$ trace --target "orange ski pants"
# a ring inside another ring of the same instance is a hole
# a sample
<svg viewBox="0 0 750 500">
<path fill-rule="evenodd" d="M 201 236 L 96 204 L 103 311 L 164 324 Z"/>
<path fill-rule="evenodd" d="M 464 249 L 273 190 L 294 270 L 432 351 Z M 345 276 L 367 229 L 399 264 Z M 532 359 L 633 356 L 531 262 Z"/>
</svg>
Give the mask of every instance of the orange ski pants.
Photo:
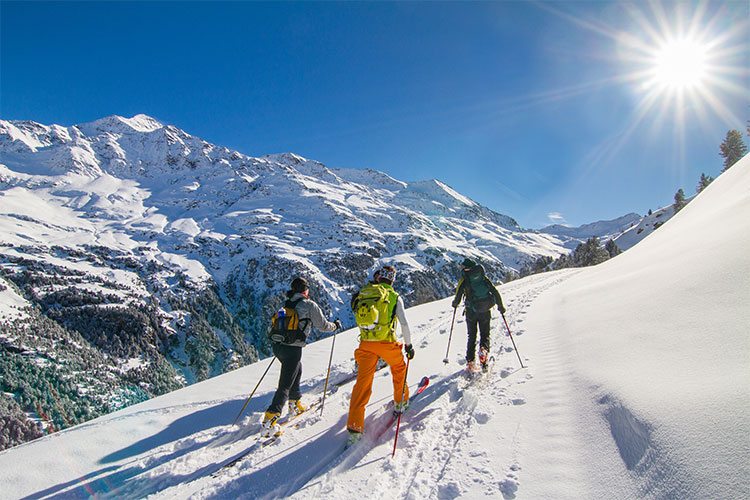
<svg viewBox="0 0 750 500">
<path fill-rule="evenodd" d="M 358 366 L 357 378 L 351 396 L 349 413 L 346 428 L 360 432 L 364 431 L 365 408 L 371 396 L 373 380 L 376 369 L 378 358 L 383 359 L 390 367 L 392 378 L 395 402 L 402 402 L 402 393 L 404 400 L 408 400 L 409 396 L 408 385 L 403 393 L 406 370 L 406 366 L 401 350 L 402 344 L 397 342 L 383 341 L 363 341 L 355 351 L 354 356 Z"/>
</svg>

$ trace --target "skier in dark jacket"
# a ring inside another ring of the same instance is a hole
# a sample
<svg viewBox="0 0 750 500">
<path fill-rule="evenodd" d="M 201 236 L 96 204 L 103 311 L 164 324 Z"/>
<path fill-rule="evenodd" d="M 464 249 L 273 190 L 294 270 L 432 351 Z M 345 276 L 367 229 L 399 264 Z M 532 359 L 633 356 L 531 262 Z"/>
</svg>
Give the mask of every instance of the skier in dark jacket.
<svg viewBox="0 0 750 500">
<path fill-rule="evenodd" d="M 490 346 L 490 334 L 491 308 L 496 304 L 499 311 L 504 314 L 505 310 L 500 294 L 490 280 L 486 277 L 484 268 L 467 257 L 462 263 L 463 273 L 458 285 L 455 297 L 452 303 L 453 308 L 457 308 L 465 295 L 465 312 L 468 335 L 468 339 L 466 355 L 467 369 L 471 372 L 476 370 L 475 360 L 476 342 L 478 329 L 480 334 L 480 342 L 479 359 L 482 369 L 486 368 Z"/>
<path fill-rule="evenodd" d="M 281 369 L 278 386 L 271 403 L 266 412 L 262 424 L 264 436 L 269 436 L 280 431 L 277 421 L 281 415 L 282 408 L 288 399 L 288 410 L 290 415 L 296 415 L 308 409 L 300 402 L 301 395 L 300 384 L 302 369 L 301 361 L 302 355 L 302 349 L 306 344 L 306 340 L 301 339 L 290 343 L 273 342 L 272 348 L 274 354 L 281 363 Z M 309 289 L 307 281 L 300 277 L 292 281 L 290 290 L 286 292 L 287 298 L 294 304 L 305 339 L 308 337 L 313 327 L 322 332 L 332 332 L 337 329 L 342 329 L 342 324 L 338 319 L 333 322 L 327 321 L 319 306 L 307 296 Z"/>
</svg>

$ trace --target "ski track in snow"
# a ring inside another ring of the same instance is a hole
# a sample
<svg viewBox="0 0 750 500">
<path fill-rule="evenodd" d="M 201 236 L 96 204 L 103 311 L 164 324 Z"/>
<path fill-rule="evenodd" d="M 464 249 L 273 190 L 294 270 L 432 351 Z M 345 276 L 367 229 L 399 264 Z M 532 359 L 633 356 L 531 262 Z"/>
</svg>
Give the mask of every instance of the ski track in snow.
<svg viewBox="0 0 750 500">
<path fill-rule="evenodd" d="M 365 439 L 354 449 L 342 451 L 346 437 L 345 422 L 352 383 L 327 399 L 326 414 L 339 413 L 334 427 L 326 427 L 318 411 L 300 418 L 299 428 L 291 429 L 272 445 L 255 451 L 233 467 L 223 471 L 215 478 L 209 475 L 222 463 L 255 443 L 258 424 L 249 426 L 236 442 L 217 450 L 199 448 L 179 457 L 180 467 L 164 459 L 166 477 L 160 482 L 158 467 L 151 470 L 142 481 L 150 491 L 130 489 L 129 494 L 161 493 L 157 497 L 224 498 L 313 498 L 328 499 L 351 498 L 380 498 L 385 490 L 391 497 L 415 500 L 427 498 L 442 500 L 456 498 L 466 491 L 470 481 L 472 490 L 483 491 L 490 496 L 512 499 L 520 486 L 518 464 L 513 460 L 505 464 L 492 462 L 477 439 L 477 430 L 493 417 L 491 407 L 501 400 L 509 407 L 519 407 L 526 402 L 520 385 L 533 378 L 533 367 L 522 370 L 501 317 L 493 313 L 491 354 L 497 359 L 489 379 L 468 380 L 464 374 L 465 320 L 457 314 L 451 348 L 451 365 L 434 362 L 435 373 L 409 374 L 412 384 L 424 375 L 430 376 L 431 384 L 403 417 L 395 459 L 390 459 L 396 427 L 388 429 L 377 443 Z M 524 286 L 522 295 L 516 295 L 512 282 L 501 289 L 507 310 L 506 319 L 515 339 L 525 335 L 524 320 L 528 308 L 538 295 L 572 274 L 539 275 L 535 288 Z M 416 345 L 423 351 L 434 341 L 444 347 L 452 313 L 449 308 L 426 324 L 414 325 Z M 370 401 L 367 417 L 368 438 L 375 433 L 376 424 L 389 419 L 384 407 L 386 400 Z M 558 404 L 565 399 L 562 392 L 551 386 L 550 404 Z M 176 484 L 174 473 L 185 470 L 181 483 L 193 481 L 189 484 Z M 157 484 L 173 485 L 160 492 L 152 490 Z M 340 481 L 341 475 L 351 475 L 353 480 Z M 474 477 L 466 477 L 466 470 L 474 470 Z M 551 429 L 561 426 L 558 422 L 551 422 Z M 546 368 L 545 376 L 557 377 Z M 551 459 L 556 464 L 559 454 Z"/>
<path fill-rule="evenodd" d="M 386 490 L 392 498 L 451 500 L 467 493 L 512 500 L 521 486 L 521 473 L 517 452 L 520 423 L 504 429 L 500 455 L 487 441 L 483 427 L 490 427 L 498 404 L 510 411 L 519 411 L 527 401 L 523 384 L 533 379 L 538 365 L 544 378 L 542 393 L 549 408 L 550 447 L 555 448 L 555 432 L 564 432 L 566 412 L 555 408 L 565 404 L 564 366 L 553 344 L 546 349 L 542 360 L 527 360 L 522 349 L 526 311 L 540 294 L 573 275 L 576 271 L 538 275 L 532 288 L 525 284 L 517 289 L 513 282 L 501 287 L 508 323 L 526 367 L 522 370 L 501 316 L 493 312 L 491 354 L 496 360 L 490 375 L 469 380 L 465 375 L 466 325 L 460 309 L 456 316 L 448 366 L 441 363 L 448 337 L 453 309 L 443 307 L 427 322 L 411 325 L 418 356 L 430 356 L 431 373 L 409 373 L 412 390 L 424 374 L 430 377 L 430 384 L 402 419 L 396 456 L 391 458 L 396 426 L 389 427 L 375 443 L 376 429 L 389 421 L 388 396 L 377 398 L 374 393 L 367 410 L 365 439 L 354 448 L 344 451 L 346 419 L 353 380 L 327 396 L 324 415 L 317 408 L 298 418 L 275 443 L 261 448 L 258 438 L 260 427 L 257 414 L 245 417 L 235 429 L 227 424 L 205 429 L 151 448 L 149 452 L 79 479 L 84 488 L 66 488 L 34 494 L 31 498 L 89 498 L 92 493 L 98 498 L 193 498 L 197 499 L 260 498 L 380 499 Z M 137 414 L 183 412 L 186 406 L 195 406 L 196 411 L 208 410 L 211 404 L 227 406 L 225 399 L 198 404 L 143 410 Z M 561 476 L 565 474 L 565 461 L 571 458 L 563 451 L 551 455 L 549 466 L 558 468 Z M 219 471 L 221 465 L 249 449 L 253 451 L 231 468 Z M 386 386 L 391 382 L 388 369 L 377 373 L 375 385 Z M 313 398 L 323 388 L 307 380 L 305 398 Z"/>
</svg>

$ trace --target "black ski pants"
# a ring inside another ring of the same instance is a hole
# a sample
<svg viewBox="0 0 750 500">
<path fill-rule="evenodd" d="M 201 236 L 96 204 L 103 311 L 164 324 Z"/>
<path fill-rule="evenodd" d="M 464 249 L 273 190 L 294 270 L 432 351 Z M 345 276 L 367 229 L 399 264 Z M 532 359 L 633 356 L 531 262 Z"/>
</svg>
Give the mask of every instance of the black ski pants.
<svg viewBox="0 0 750 500">
<path fill-rule="evenodd" d="M 491 311 L 481 312 L 474 312 L 466 309 L 466 319 L 468 334 L 468 339 L 466 355 L 467 362 L 474 361 L 475 357 L 477 334 L 477 330 L 479 330 L 480 336 L 480 347 L 489 352 L 490 346 L 490 327 Z"/>
<path fill-rule="evenodd" d="M 273 353 L 281 363 L 281 368 L 278 386 L 267 412 L 276 413 L 281 413 L 285 404 L 289 399 L 296 400 L 301 398 L 300 384 L 302 369 L 301 359 L 302 357 L 302 347 L 273 343 Z"/>
</svg>

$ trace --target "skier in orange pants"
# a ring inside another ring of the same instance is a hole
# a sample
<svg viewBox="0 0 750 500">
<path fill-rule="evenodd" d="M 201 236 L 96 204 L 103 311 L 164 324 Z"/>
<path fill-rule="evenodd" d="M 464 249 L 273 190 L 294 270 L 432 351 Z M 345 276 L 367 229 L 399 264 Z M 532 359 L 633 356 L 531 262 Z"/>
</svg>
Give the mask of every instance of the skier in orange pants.
<svg viewBox="0 0 750 500">
<path fill-rule="evenodd" d="M 365 408 L 371 396 L 374 375 L 379 357 L 384 360 L 391 369 L 394 394 L 394 412 L 403 412 L 408 405 L 408 386 L 404 392 L 405 385 L 406 367 L 401 349 L 403 344 L 407 358 L 412 359 L 414 355 L 409 326 L 405 316 L 403 300 L 392 288 L 395 277 L 395 267 L 385 266 L 375 274 L 375 280 L 361 289 L 352 301 L 355 318 L 360 329 L 360 345 L 355 351 L 355 360 L 358 365 L 357 380 L 352 392 L 347 425 L 350 434 L 349 445 L 359 441 L 364 431 Z M 397 342 L 395 331 L 397 324 L 401 325 L 404 344 Z"/>
</svg>

